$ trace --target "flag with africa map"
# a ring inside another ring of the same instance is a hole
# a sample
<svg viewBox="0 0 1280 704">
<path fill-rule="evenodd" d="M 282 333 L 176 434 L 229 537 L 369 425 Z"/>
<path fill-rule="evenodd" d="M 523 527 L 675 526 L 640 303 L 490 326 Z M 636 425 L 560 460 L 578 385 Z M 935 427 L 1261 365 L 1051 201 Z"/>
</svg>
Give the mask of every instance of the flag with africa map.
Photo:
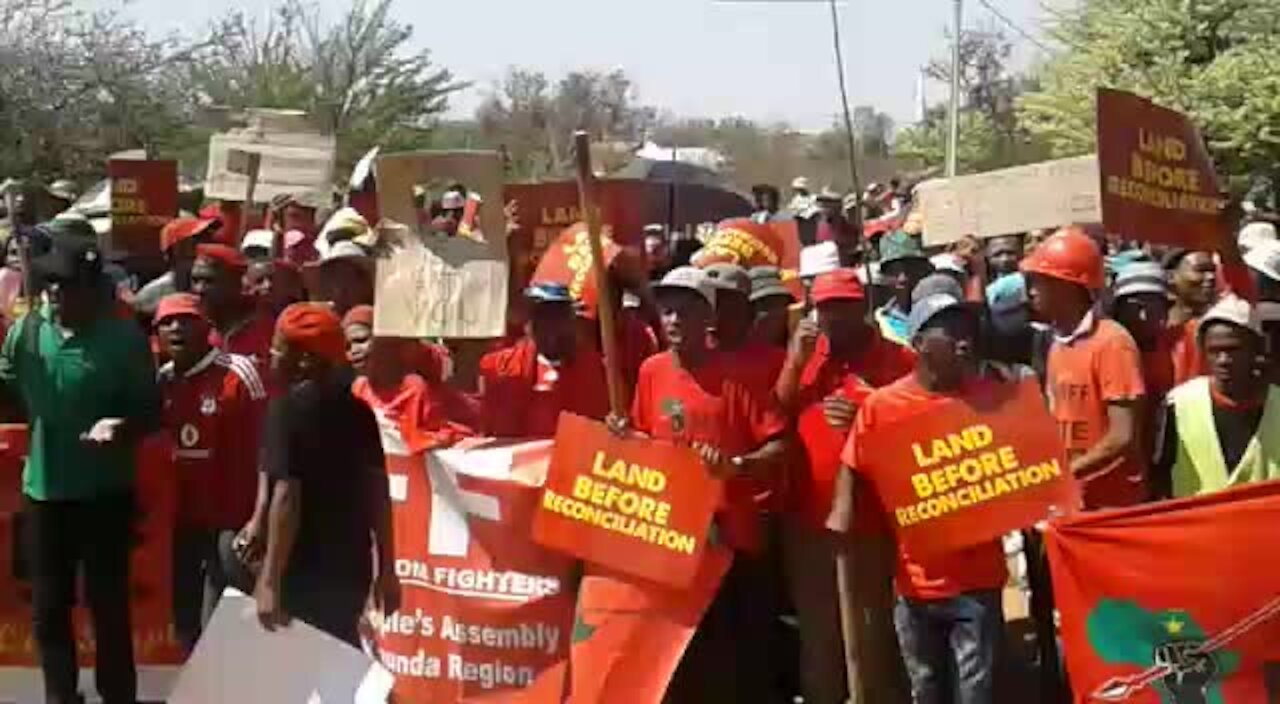
<svg viewBox="0 0 1280 704">
<path fill-rule="evenodd" d="M 1132 704 L 1259 704 L 1280 702 L 1280 507 L 1280 482 L 1267 482 L 1195 498 L 1082 514 L 1051 523 L 1045 535 L 1070 682 L 1076 702 L 1128 702 Z"/>
</svg>

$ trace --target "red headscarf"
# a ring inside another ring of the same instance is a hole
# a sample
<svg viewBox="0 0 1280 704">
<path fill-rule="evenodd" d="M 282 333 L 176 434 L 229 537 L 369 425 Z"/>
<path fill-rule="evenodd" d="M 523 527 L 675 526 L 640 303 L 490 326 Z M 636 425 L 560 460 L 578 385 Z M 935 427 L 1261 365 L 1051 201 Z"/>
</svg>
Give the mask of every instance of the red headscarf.
<svg viewBox="0 0 1280 704">
<path fill-rule="evenodd" d="M 335 364 L 343 364 L 346 360 L 346 344 L 340 319 L 331 307 L 323 303 L 306 302 L 292 304 L 281 313 L 276 324 L 276 332 L 290 345 Z"/>
</svg>

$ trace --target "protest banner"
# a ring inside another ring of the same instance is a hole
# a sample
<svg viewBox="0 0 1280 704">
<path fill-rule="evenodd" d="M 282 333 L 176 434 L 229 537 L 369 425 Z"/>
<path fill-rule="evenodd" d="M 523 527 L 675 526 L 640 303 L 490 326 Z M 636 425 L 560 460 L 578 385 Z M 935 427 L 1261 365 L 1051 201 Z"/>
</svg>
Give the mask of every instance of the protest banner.
<svg viewBox="0 0 1280 704">
<path fill-rule="evenodd" d="M 178 213 L 178 189 L 177 162 L 170 160 L 112 160 L 107 161 L 107 172 L 110 184 L 110 218 L 111 222 L 110 249 L 141 255 L 158 254 L 160 250 L 160 230 Z"/>
<path fill-rule="evenodd" d="M 394 678 L 388 671 L 362 651 L 295 618 L 287 627 L 268 633 L 259 622 L 254 598 L 229 588 L 222 596 L 190 658 L 179 674 L 166 704 L 277 704 L 283 702 L 350 702 L 354 704 L 386 704 Z"/>
<path fill-rule="evenodd" d="M 248 126 L 211 136 L 205 186 L 206 198 L 239 202 L 243 200 L 249 185 L 249 175 L 236 151 L 260 154 L 260 166 L 254 189 L 255 200 L 267 202 L 279 195 L 290 194 L 303 204 L 313 207 L 325 207 L 332 203 L 333 174 L 336 155 L 336 137 L 318 132 L 308 122 L 304 112 L 252 109 L 248 111 Z"/>
<path fill-rule="evenodd" d="M 1160 502 L 1123 509 L 1083 513 L 1050 522 L 1044 536 L 1051 569 L 1055 604 L 1061 614 L 1061 635 L 1075 702 L 1193 702 L 1227 704 L 1280 701 L 1280 566 L 1267 558 L 1274 550 L 1275 527 L 1280 520 L 1280 482 L 1266 482 L 1183 500 Z"/>
<path fill-rule="evenodd" d="M 1097 134 L 1103 222 L 1108 231 L 1133 239 L 1199 250 L 1215 250 L 1227 233 L 1219 212 L 1221 202 L 1220 188 L 1213 165 L 1198 129 L 1188 117 L 1133 94 L 1112 89 L 1099 89 L 1097 95 Z"/>
<path fill-rule="evenodd" d="M 395 695 L 399 701 L 452 703 L 486 701 L 542 703 L 563 702 L 574 609 L 571 559 L 536 546 L 529 538 L 529 527 L 550 452 L 549 441 L 515 444 L 473 441 L 448 449 L 412 453 L 405 432 L 380 413 L 379 422 L 384 440 L 396 537 L 396 571 L 404 591 L 400 610 L 376 623 L 379 660 L 396 676 Z"/>
<path fill-rule="evenodd" d="M 402 228 L 393 236 L 390 229 L 382 227 L 382 240 L 390 246 L 377 260 L 374 332 L 378 336 L 469 338 L 499 337 L 505 333 L 508 277 L 505 223 L 501 202 L 502 162 L 498 152 L 479 151 L 423 152 L 380 155 L 375 166 L 380 216 Z M 482 197 L 473 208 L 480 226 L 452 237 L 430 232 L 430 226 L 422 224 L 414 199 L 415 185 L 436 196 L 456 183 L 463 183 L 468 192 Z"/>
<path fill-rule="evenodd" d="M 685 587 L 694 579 L 705 552 L 707 533 L 721 493 L 720 482 L 710 477 L 700 459 L 692 450 L 657 441 L 616 437 L 603 424 L 568 413 L 561 413 L 546 484 L 533 524 L 533 539 L 541 545 L 632 576 L 677 588 Z"/>
<path fill-rule="evenodd" d="M 858 470 L 870 478 L 900 541 L 913 556 L 924 557 L 948 553 L 985 542 L 1049 517 L 1053 512 L 1070 512 L 1078 505 L 1078 492 L 1070 473 L 1056 423 L 1045 408 L 1038 385 L 1032 380 L 1013 385 L 998 385 L 989 395 L 960 397 L 922 417 L 913 416 L 885 427 L 869 438 Z"/>
<path fill-rule="evenodd" d="M 916 196 L 924 222 L 924 243 L 931 246 L 948 244 L 969 235 L 988 237 L 1021 233 L 1036 229 L 1058 227 L 1076 223 L 1093 223 L 1101 220 L 1097 156 L 1088 155 L 1021 166 L 965 176 L 925 181 L 917 187 Z"/>
<path fill-rule="evenodd" d="M 165 701 L 184 654 L 174 636 L 170 596 L 172 581 L 170 574 L 175 492 L 171 445 L 165 436 L 157 434 L 148 438 L 138 452 L 137 505 L 146 507 L 137 525 L 138 541 L 131 558 L 130 591 L 135 657 L 139 673 L 139 693 L 142 700 Z M 31 587 L 21 541 L 21 472 L 27 432 L 26 426 L 2 426 L 0 434 L 0 500 L 0 686 L 0 701 L 31 702 L 42 701 L 43 687 L 31 618 Z M 83 681 L 91 681 L 95 655 L 89 615 L 83 601 L 73 610 L 74 630 Z"/>
<path fill-rule="evenodd" d="M 717 223 L 715 231 L 694 256 L 692 263 L 696 266 L 703 267 L 720 262 L 735 263 L 747 269 L 757 266 L 772 266 L 790 270 L 798 269 L 800 242 L 795 221 L 779 221 L 768 223 L 758 223 L 749 219 L 731 219 Z"/>
<path fill-rule="evenodd" d="M 704 614 L 708 608 L 732 562 L 732 552 L 723 547 L 708 547 L 691 583 L 680 589 L 671 589 L 640 581 L 596 565 L 588 565 L 579 589 L 577 616 L 570 660 L 572 702 L 626 702 L 630 704 L 661 704 L 672 678 Z"/>
</svg>

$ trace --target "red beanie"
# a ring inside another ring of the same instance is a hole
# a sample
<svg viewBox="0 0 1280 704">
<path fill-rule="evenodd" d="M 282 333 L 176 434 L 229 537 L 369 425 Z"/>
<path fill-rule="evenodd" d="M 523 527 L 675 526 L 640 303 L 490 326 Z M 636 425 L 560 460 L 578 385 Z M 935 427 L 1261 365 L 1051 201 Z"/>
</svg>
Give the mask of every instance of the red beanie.
<svg viewBox="0 0 1280 704">
<path fill-rule="evenodd" d="M 373 306 L 367 305 L 357 305 L 349 310 L 346 315 L 342 318 L 342 328 L 344 329 L 353 325 L 361 325 L 372 328 L 374 317 L 374 310 Z"/>
<path fill-rule="evenodd" d="M 340 319 L 329 305 L 321 303 L 305 302 L 289 305 L 280 315 L 276 324 L 276 332 L 290 345 L 335 364 L 346 363 L 346 343 Z"/>
<path fill-rule="evenodd" d="M 216 243 L 199 244 L 196 249 L 197 257 L 213 261 L 227 268 L 244 273 L 248 267 L 248 260 L 239 250 L 226 244 Z"/>
</svg>

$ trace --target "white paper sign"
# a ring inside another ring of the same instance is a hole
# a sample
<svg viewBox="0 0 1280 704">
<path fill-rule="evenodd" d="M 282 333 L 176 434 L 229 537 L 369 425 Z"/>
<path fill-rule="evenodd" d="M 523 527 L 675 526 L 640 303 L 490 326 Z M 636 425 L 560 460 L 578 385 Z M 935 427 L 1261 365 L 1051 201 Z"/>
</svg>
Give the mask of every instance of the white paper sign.
<svg viewBox="0 0 1280 704">
<path fill-rule="evenodd" d="M 1019 233 L 1042 228 L 1054 228 L 1075 223 L 1101 222 L 1099 174 L 1096 154 L 1033 164 L 966 176 L 926 181 L 918 186 L 916 196 L 924 218 L 924 244 L 929 245 L 947 244 L 970 234 L 985 237 Z"/>
<path fill-rule="evenodd" d="M 222 598 L 194 651 L 181 671 L 168 704 L 385 704 L 394 683 L 394 676 L 365 653 L 296 619 L 289 627 L 269 633 L 258 623 L 254 599 L 229 588 Z"/>
</svg>

